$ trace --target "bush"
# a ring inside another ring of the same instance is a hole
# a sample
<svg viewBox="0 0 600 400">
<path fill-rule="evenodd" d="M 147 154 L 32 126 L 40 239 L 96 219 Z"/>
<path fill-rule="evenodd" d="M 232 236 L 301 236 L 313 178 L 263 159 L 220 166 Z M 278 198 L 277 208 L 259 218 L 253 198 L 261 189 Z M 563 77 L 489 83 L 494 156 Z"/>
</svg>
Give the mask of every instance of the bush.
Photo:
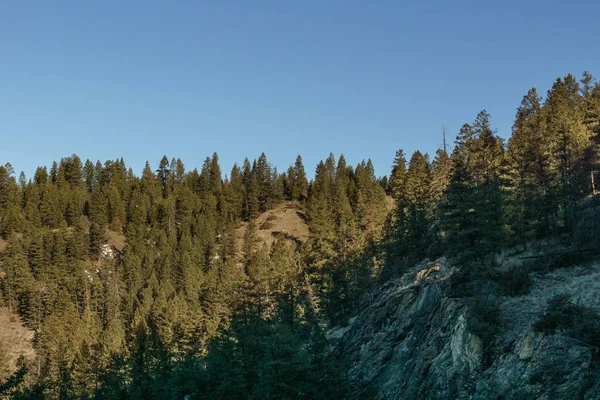
<svg viewBox="0 0 600 400">
<path fill-rule="evenodd" d="M 455 273 L 450 276 L 450 288 L 449 297 L 455 298 L 469 297 L 472 293 L 470 285 L 471 281 L 466 273 L 461 270 Z"/>
<path fill-rule="evenodd" d="M 505 271 L 501 271 L 495 274 L 494 280 L 498 285 L 503 295 L 508 296 L 516 296 L 528 294 L 530 292 L 533 282 L 526 267 L 514 267 Z"/>
<path fill-rule="evenodd" d="M 559 269 L 581 264 L 592 260 L 596 257 L 594 252 L 589 250 L 565 249 L 561 251 L 558 251 L 535 258 L 529 261 L 527 267 L 530 271 L 549 272 Z"/>
<path fill-rule="evenodd" d="M 259 229 L 262 230 L 267 230 L 273 228 L 274 225 L 271 222 L 267 221 L 262 224 L 261 225 Z"/>
<path fill-rule="evenodd" d="M 553 332 L 558 329 L 562 329 L 573 326 L 575 313 L 579 311 L 577 306 L 572 303 L 570 295 L 562 294 L 558 294 L 548 301 L 547 309 L 534 325 L 534 330 L 547 333 Z"/>
<path fill-rule="evenodd" d="M 469 331 L 480 338 L 484 344 L 484 348 L 488 348 L 489 346 L 495 339 L 500 330 L 501 324 L 501 310 L 497 300 L 490 296 L 481 295 L 473 297 L 470 303 L 470 310 L 468 316 L 467 323 Z"/>
<path fill-rule="evenodd" d="M 587 202 L 591 204 L 582 204 L 578 213 L 573 233 L 573 245 L 579 249 L 587 249 L 596 251 L 600 250 L 600 207 L 598 203 L 598 198 L 594 197 Z"/>
<path fill-rule="evenodd" d="M 450 290 L 449 297 L 468 297 L 491 293 L 496 291 L 496 284 L 494 281 L 494 272 L 497 268 L 496 263 L 473 262 L 463 264 L 460 270 L 450 277 Z"/>
<path fill-rule="evenodd" d="M 558 294 L 548 301 L 547 309 L 534 325 L 534 330 L 539 332 L 552 333 L 558 332 L 583 343 L 597 348 L 600 347 L 600 314 L 594 309 L 573 303 L 570 296 L 565 294 Z"/>
<path fill-rule="evenodd" d="M 529 269 L 525 266 L 511 268 L 507 270 L 501 270 L 497 265 L 493 264 L 486 265 L 477 263 L 463 266 L 460 271 L 453 274 L 450 278 L 451 289 L 449 297 L 470 297 L 490 293 L 507 296 L 515 296 L 528 294 L 530 292 L 533 282 L 529 274 Z"/>
</svg>

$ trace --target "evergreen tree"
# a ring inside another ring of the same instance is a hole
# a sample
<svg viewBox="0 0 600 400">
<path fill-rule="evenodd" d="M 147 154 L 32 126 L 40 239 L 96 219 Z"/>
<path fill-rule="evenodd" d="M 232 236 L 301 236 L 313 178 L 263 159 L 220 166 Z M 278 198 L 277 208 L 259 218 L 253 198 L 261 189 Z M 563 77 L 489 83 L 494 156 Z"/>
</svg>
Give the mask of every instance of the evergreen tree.
<svg viewBox="0 0 600 400">
<path fill-rule="evenodd" d="M 431 180 L 431 172 L 428 157 L 417 150 L 411 158 L 406 176 L 406 208 L 405 212 L 406 216 L 406 229 L 407 233 L 404 245 L 407 251 L 420 257 L 424 256 L 426 250 L 428 230 L 430 225 L 429 212 L 431 208 L 430 188 Z"/>
<path fill-rule="evenodd" d="M 162 190 L 163 198 L 167 197 L 169 191 L 170 171 L 170 165 L 168 159 L 165 154 L 161 160 L 158 168 L 156 174 L 158 181 Z"/>
<path fill-rule="evenodd" d="M 62 213 L 60 209 L 59 199 L 59 195 L 57 186 L 51 183 L 47 183 L 43 189 L 41 201 L 39 210 L 41 218 L 43 224 L 49 227 L 54 228 L 58 227 L 63 218 L 62 217 Z"/>
<path fill-rule="evenodd" d="M 392 197 L 398 201 L 402 201 L 404 197 L 405 193 L 406 175 L 406 159 L 404 153 L 402 149 L 399 149 L 396 153 L 389 181 L 390 190 Z"/>
<path fill-rule="evenodd" d="M 92 223 L 90 227 L 89 234 L 89 253 L 91 258 L 96 260 L 100 257 L 101 248 L 105 241 L 105 236 L 102 228 L 96 223 Z"/>
<path fill-rule="evenodd" d="M 245 158 L 242 170 L 243 182 L 245 188 L 244 205 L 244 219 L 249 220 L 258 217 L 259 207 L 259 188 L 257 179 L 254 175 L 249 160 Z"/>
<path fill-rule="evenodd" d="M 510 223 L 516 236 L 526 238 L 536 234 L 545 234 L 553 231 L 555 227 L 552 216 L 556 211 L 553 199 L 553 189 L 551 185 L 550 160 L 552 156 L 548 151 L 548 136 L 544 134 L 541 116 L 541 100 L 534 87 L 525 95 L 517 112 L 506 156 L 507 163 L 508 191 L 511 200 L 509 213 Z"/>
<path fill-rule="evenodd" d="M 591 145 L 591 131 L 584 125 L 585 113 L 578 83 L 571 74 L 563 79 L 558 79 L 548 93 L 546 101 L 542 110 L 546 135 L 550 138 L 547 142 L 547 151 L 554 156 L 550 159 L 550 169 L 551 177 L 557 198 L 557 202 L 562 211 L 563 226 L 568 230 L 571 226 L 575 199 L 589 192 L 589 185 L 583 188 L 576 184 L 579 180 L 587 182 L 587 171 L 583 171 L 578 161 L 582 158 L 586 151 Z M 586 176 L 579 179 L 578 175 Z"/>
<path fill-rule="evenodd" d="M 13 175 L 14 173 L 10 164 L 6 164 L 5 166 L 0 166 L 0 235 L 6 238 L 13 232 L 17 231 L 20 227 L 22 225 L 19 204 L 21 203 L 19 199 L 20 195 L 20 191 L 15 180 Z"/>
<path fill-rule="evenodd" d="M 88 192 L 91 192 L 95 187 L 97 183 L 96 178 L 96 173 L 95 168 L 93 163 L 88 159 L 89 160 L 86 160 L 83 170 L 84 169 L 83 175 L 85 179 L 85 185 L 87 189 Z"/>
<path fill-rule="evenodd" d="M 466 124 L 461 128 L 452 157 L 453 167 L 453 174 L 446 200 L 442 206 L 442 231 L 446 236 L 450 254 L 463 256 L 467 258 L 484 258 L 494 252 L 505 238 L 503 215 L 504 197 L 501 187 L 501 168 L 503 160 L 503 148 L 501 139 L 494 134 L 489 125 L 489 114 L 482 110 L 478 115 L 472 127 Z"/>
<path fill-rule="evenodd" d="M 291 194 L 292 199 L 301 199 L 307 197 L 308 183 L 306 175 L 301 156 L 299 154 L 296 159 L 295 163 L 293 167 L 293 179 L 294 185 Z"/>
</svg>

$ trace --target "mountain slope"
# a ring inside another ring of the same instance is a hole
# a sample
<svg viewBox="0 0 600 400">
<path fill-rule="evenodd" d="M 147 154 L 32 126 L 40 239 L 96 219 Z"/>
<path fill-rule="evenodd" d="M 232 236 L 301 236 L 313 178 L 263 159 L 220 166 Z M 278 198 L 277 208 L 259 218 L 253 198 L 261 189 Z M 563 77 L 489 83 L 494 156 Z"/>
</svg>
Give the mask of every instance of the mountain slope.
<svg viewBox="0 0 600 400">
<path fill-rule="evenodd" d="M 580 303 L 600 311 L 600 263 L 558 270 L 544 275 L 534 273 L 531 293 L 523 296 L 498 298 L 502 328 L 493 344 L 486 348 L 482 339 L 472 333 L 468 321 L 471 304 L 465 299 L 450 297 L 450 279 L 454 271 L 441 259 L 439 271 L 431 270 L 424 280 L 415 279 L 420 271 L 432 265 L 421 265 L 412 269 L 399 280 L 385 286 L 343 332 L 330 332 L 335 354 L 347 364 L 350 382 L 360 398 L 391 399 L 546 399 L 569 398 L 600 399 L 600 370 L 598 366 L 598 350 L 561 334 L 546 334 L 534 331 L 533 324 L 543 314 L 546 302 L 559 293 L 571 294 L 575 303 Z"/>
<path fill-rule="evenodd" d="M 20 368 L 24 363 L 31 362 L 35 357 L 35 352 L 33 346 L 33 342 L 34 332 L 24 327 L 20 322 L 17 316 L 4 307 L 0 307 L 0 382 L 2 382 Z"/>
<path fill-rule="evenodd" d="M 304 242 L 308 239 L 309 233 L 306 217 L 299 202 L 295 201 L 285 201 L 278 205 L 274 208 L 263 213 L 256 218 L 256 225 L 258 228 L 258 236 L 261 241 L 270 247 L 274 241 L 277 235 L 282 235 L 292 242 Z M 248 223 L 244 221 L 236 231 L 236 243 L 239 251 L 242 245 L 245 231 Z"/>
</svg>

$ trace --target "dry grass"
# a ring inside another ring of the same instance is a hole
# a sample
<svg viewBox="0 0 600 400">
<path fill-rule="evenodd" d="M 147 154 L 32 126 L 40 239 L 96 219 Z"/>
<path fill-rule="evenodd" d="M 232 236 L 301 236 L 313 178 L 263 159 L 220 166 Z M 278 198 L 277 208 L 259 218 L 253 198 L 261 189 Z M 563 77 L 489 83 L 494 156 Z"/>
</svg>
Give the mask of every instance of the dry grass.
<svg viewBox="0 0 600 400">
<path fill-rule="evenodd" d="M 0 382 L 14 373 L 18 368 L 17 361 L 22 357 L 27 361 L 32 361 L 35 357 L 35 353 L 32 342 L 34 336 L 34 332 L 24 327 L 20 322 L 18 318 L 6 308 L 2 307 L 0 310 Z"/>
<path fill-rule="evenodd" d="M 107 243 L 116 248 L 117 250 L 121 251 L 125 248 L 126 240 L 125 235 L 121 232 L 117 232 L 109 230 L 107 230 L 106 235 Z"/>
<path fill-rule="evenodd" d="M 304 242 L 308 239 L 309 233 L 304 214 L 300 207 L 299 203 L 295 201 L 288 201 L 282 203 L 273 209 L 266 212 L 259 216 L 256 221 L 259 238 L 270 247 L 278 234 L 282 234 L 288 239 L 293 242 Z M 243 223 L 237 230 L 236 239 L 236 243 L 239 251 L 242 245 L 247 223 Z"/>
</svg>

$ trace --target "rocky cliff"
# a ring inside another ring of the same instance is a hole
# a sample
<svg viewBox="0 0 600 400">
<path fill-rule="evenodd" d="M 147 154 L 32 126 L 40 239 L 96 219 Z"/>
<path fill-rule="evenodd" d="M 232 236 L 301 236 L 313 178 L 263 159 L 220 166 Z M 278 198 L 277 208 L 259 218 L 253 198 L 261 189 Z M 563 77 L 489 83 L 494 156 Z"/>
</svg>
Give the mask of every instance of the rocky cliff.
<svg viewBox="0 0 600 400">
<path fill-rule="evenodd" d="M 545 310 L 547 301 L 558 293 L 570 294 L 575 302 L 600 310 L 600 265 L 594 264 L 583 267 L 573 267 L 544 274 L 534 274 L 532 290 L 525 296 L 499 297 L 494 300 L 499 304 L 501 325 L 492 342 L 488 344 L 469 330 L 468 318 L 473 299 L 451 298 L 450 277 L 455 271 L 441 260 L 434 264 L 416 266 L 399 280 L 387 284 L 367 302 L 363 310 L 347 327 L 329 330 L 328 336 L 334 347 L 334 354 L 347 364 L 349 379 L 358 398 L 371 399 L 600 399 L 600 370 L 597 349 L 560 334 L 546 334 L 534 331 L 533 324 Z"/>
</svg>

